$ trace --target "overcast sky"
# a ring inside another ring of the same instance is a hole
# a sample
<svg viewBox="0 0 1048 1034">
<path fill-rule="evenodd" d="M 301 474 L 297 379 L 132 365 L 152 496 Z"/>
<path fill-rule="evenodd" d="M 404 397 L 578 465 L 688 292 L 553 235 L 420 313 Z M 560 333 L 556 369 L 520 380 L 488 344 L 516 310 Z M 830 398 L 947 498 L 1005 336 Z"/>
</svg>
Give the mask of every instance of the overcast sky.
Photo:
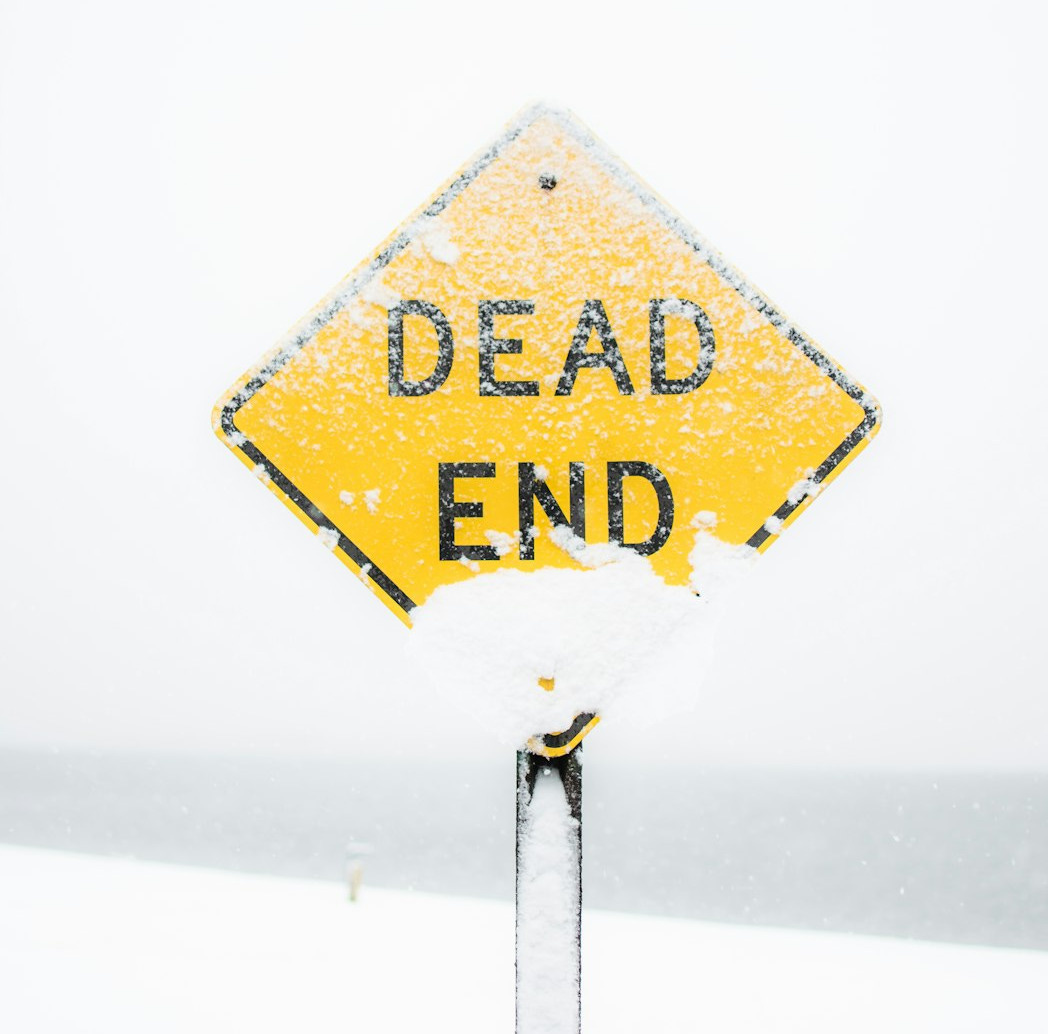
<svg viewBox="0 0 1048 1034">
<path fill-rule="evenodd" d="M 883 433 L 763 558 L 724 625 L 720 655 L 691 715 L 640 734 L 604 723 L 589 739 L 591 756 L 762 764 L 1042 766 L 1048 757 L 1044 584 L 1048 506 L 1044 444 L 1046 209 L 1044 21 L 1033 4 L 636 4 L 564 5 L 282 3 L 44 4 L 7 1 L 0 10 L 0 337 L 5 371 L 0 419 L 5 472 L 0 537 L 0 744 L 432 757 L 462 743 L 462 721 L 436 706 L 404 659 L 405 628 L 242 468 L 210 432 L 210 406 L 229 384 L 526 103 L 545 98 L 573 110 L 776 303 L 878 396 L 886 411 Z M 501 750 L 476 729 L 470 749 L 492 758 Z"/>
</svg>

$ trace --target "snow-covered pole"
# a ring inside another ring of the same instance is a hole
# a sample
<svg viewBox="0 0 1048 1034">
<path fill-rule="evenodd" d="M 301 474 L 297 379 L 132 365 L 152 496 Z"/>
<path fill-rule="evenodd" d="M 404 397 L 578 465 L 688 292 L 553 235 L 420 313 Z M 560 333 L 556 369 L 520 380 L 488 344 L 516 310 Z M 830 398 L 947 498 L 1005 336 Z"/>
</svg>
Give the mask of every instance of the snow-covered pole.
<svg viewBox="0 0 1048 1034">
<path fill-rule="evenodd" d="M 548 756 L 525 749 L 517 753 L 516 924 L 516 1034 L 579 1034 L 581 1027 L 581 818 L 582 790 L 581 745 L 557 756 Z"/>
</svg>

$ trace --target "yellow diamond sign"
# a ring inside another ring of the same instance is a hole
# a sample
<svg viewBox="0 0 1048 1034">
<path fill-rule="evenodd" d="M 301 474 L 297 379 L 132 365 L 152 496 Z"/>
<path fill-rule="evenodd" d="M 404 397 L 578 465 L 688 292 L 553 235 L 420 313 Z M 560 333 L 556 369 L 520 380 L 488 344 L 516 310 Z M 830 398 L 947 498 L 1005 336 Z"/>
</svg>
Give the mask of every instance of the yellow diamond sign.
<svg viewBox="0 0 1048 1034">
<path fill-rule="evenodd" d="M 574 564 L 557 530 L 566 526 L 588 543 L 616 542 L 648 555 L 655 571 L 670 584 L 688 584 L 696 527 L 711 526 L 722 541 L 763 548 L 870 439 L 880 423 L 877 403 L 568 114 L 541 107 L 529 110 L 312 311 L 280 346 L 233 386 L 214 409 L 215 431 L 303 521 L 404 620 L 439 586 L 500 568 Z"/>
</svg>

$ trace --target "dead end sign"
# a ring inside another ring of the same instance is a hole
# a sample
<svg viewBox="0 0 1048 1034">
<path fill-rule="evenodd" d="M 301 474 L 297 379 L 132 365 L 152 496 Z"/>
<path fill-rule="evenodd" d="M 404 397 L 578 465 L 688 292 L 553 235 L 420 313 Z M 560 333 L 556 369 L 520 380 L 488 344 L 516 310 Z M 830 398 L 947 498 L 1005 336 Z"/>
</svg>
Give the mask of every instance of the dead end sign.
<svg viewBox="0 0 1048 1034">
<path fill-rule="evenodd" d="M 696 525 L 714 520 L 718 538 L 763 549 L 873 437 L 881 419 L 876 401 L 731 267 L 569 114 L 538 106 L 527 111 L 312 311 L 277 348 L 234 384 L 214 409 L 215 430 L 243 461 L 403 620 L 439 586 L 503 567 L 571 566 L 574 560 L 549 537 L 553 526 L 566 525 L 588 542 L 620 542 L 648 555 L 655 571 L 670 584 L 688 584 Z"/>
</svg>

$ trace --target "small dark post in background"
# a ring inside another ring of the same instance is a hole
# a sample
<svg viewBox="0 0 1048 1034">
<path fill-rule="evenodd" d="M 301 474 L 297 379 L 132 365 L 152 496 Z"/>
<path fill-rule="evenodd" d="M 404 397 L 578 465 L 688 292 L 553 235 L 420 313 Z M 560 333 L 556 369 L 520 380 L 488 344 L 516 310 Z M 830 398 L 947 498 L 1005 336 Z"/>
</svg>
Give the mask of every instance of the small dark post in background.
<svg viewBox="0 0 1048 1034">
<path fill-rule="evenodd" d="M 575 882 L 578 892 L 574 908 L 576 955 L 576 978 L 579 994 L 574 1029 L 581 1032 L 581 942 L 582 852 L 582 780 L 581 743 L 568 753 L 555 757 L 542 756 L 527 750 L 517 751 L 516 843 L 516 855 L 517 953 L 517 1030 L 521 1030 L 520 967 L 520 904 L 522 840 L 529 826 L 531 802 L 537 778 L 543 770 L 548 770 L 550 775 L 558 777 L 573 817 L 574 857 L 578 861 Z"/>
</svg>

